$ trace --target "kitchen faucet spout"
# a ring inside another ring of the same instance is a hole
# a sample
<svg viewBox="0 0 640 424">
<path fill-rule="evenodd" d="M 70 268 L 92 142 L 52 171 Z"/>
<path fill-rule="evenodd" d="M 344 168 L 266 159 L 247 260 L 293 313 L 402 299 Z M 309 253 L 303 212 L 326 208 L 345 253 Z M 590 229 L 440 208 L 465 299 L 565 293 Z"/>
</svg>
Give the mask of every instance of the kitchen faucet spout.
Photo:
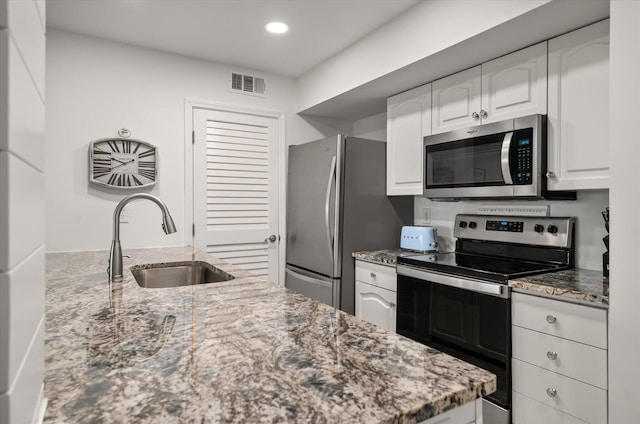
<svg viewBox="0 0 640 424">
<path fill-rule="evenodd" d="M 123 209 L 130 201 L 138 199 L 145 199 L 150 200 L 158 205 L 162 212 L 162 220 L 163 218 L 162 228 L 166 234 L 176 233 L 176 228 L 174 222 L 168 209 L 165 203 L 159 198 L 150 194 L 144 193 L 136 193 L 126 197 L 119 202 L 114 210 L 113 219 L 113 238 L 111 246 L 108 272 L 110 281 L 123 276 L 122 253 L 120 242 L 120 216 Z"/>
</svg>

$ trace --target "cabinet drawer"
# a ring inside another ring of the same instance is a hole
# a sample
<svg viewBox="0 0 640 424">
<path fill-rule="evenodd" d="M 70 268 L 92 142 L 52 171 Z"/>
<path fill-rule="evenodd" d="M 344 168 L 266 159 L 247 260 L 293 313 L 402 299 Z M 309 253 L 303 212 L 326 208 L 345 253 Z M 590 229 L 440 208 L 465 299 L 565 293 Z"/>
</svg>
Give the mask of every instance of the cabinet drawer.
<svg viewBox="0 0 640 424">
<path fill-rule="evenodd" d="M 394 267 L 384 266 L 362 261 L 356 261 L 355 278 L 356 280 L 389 290 L 396 292 L 397 290 L 397 279 L 395 269 Z"/>
<path fill-rule="evenodd" d="M 515 424 L 584 424 L 585 422 L 554 408 L 548 406 L 535 400 L 513 391 L 512 410 L 512 423 Z"/>
<path fill-rule="evenodd" d="M 555 408 L 568 414 L 591 423 L 607 423 L 607 391 L 578 381 L 524 362 L 517 359 L 512 359 L 513 369 L 513 390 L 519 393 L 536 400 L 550 407 Z M 549 395 L 555 391 L 555 396 Z"/>
<path fill-rule="evenodd" d="M 606 310 L 575 304 L 518 293 L 513 293 L 512 300 L 512 323 L 518 326 L 602 348 L 607 349 L 607 323 Z"/>
<path fill-rule="evenodd" d="M 512 326 L 512 357 L 546 369 L 607 390 L 607 351 L 599 348 L 515 326 Z"/>
</svg>

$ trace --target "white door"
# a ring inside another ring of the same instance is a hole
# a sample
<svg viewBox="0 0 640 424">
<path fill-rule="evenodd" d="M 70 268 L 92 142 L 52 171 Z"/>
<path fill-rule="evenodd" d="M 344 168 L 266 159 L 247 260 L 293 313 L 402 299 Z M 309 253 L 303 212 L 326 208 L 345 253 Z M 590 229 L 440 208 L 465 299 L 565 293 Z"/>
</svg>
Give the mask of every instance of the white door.
<svg viewBox="0 0 640 424">
<path fill-rule="evenodd" d="M 272 116 L 215 109 L 193 109 L 193 194 L 194 246 L 228 262 L 275 282 L 279 281 L 279 260 L 278 256 L 279 232 L 279 139 L 279 118 Z"/>
</svg>

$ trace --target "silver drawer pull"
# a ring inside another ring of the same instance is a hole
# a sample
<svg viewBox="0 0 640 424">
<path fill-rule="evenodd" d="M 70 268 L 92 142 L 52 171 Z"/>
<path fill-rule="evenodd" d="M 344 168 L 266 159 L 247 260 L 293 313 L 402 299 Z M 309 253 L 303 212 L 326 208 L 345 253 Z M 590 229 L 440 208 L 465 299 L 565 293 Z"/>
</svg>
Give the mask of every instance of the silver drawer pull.
<svg viewBox="0 0 640 424">
<path fill-rule="evenodd" d="M 557 322 L 557 318 L 555 316 L 551 315 L 547 315 L 546 317 L 546 321 L 550 324 L 555 324 Z"/>
<path fill-rule="evenodd" d="M 546 391 L 547 395 L 552 398 L 555 398 L 557 395 L 557 390 L 552 388 L 547 388 Z"/>
<path fill-rule="evenodd" d="M 547 355 L 547 358 L 551 360 L 555 360 L 557 357 L 557 353 L 553 351 L 548 351 L 546 355 Z"/>
<path fill-rule="evenodd" d="M 370 274 L 371 279 L 372 278 L 376 278 L 376 273 L 372 272 Z"/>
</svg>

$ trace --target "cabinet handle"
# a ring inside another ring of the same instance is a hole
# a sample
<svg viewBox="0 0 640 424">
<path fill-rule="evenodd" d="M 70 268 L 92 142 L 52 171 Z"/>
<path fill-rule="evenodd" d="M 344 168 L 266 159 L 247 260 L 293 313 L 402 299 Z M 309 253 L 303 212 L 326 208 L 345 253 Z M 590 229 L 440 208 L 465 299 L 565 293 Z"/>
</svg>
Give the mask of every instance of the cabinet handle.
<svg viewBox="0 0 640 424">
<path fill-rule="evenodd" d="M 372 272 L 370 274 L 371 279 L 372 278 L 376 278 L 376 273 Z"/>
<path fill-rule="evenodd" d="M 480 115 L 476 112 L 473 112 L 472 114 L 472 118 L 477 121 L 478 120 L 480 119 Z"/>
<path fill-rule="evenodd" d="M 557 390 L 552 388 L 547 388 L 546 391 L 547 395 L 552 398 L 555 398 L 557 395 Z"/>
<path fill-rule="evenodd" d="M 551 315 L 547 315 L 546 317 L 546 321 L 550 324 L 555 324 L 557 322 L 557 318 L 555 316 Z"/>
<path fill-rule="evenodd" d="M 546 355 L 547 355 L 547 358 L 551 360 L 555 360 L 557 357 L 557 353 L 553 351 L 548 351 Z"/>
<path fill-rule="evenodd" d="M 546 173 L 546 177 L 549 178 L 555 178 L 556 176 L 554 172 L 553 171 L 549 171 Z"/>
<path fill-rule="evenodd" d="M 488 117 L 488 113 L 484 110 L 481 110 L 480 113 L 480 117 L 484 119 Z"/>
</svg>

